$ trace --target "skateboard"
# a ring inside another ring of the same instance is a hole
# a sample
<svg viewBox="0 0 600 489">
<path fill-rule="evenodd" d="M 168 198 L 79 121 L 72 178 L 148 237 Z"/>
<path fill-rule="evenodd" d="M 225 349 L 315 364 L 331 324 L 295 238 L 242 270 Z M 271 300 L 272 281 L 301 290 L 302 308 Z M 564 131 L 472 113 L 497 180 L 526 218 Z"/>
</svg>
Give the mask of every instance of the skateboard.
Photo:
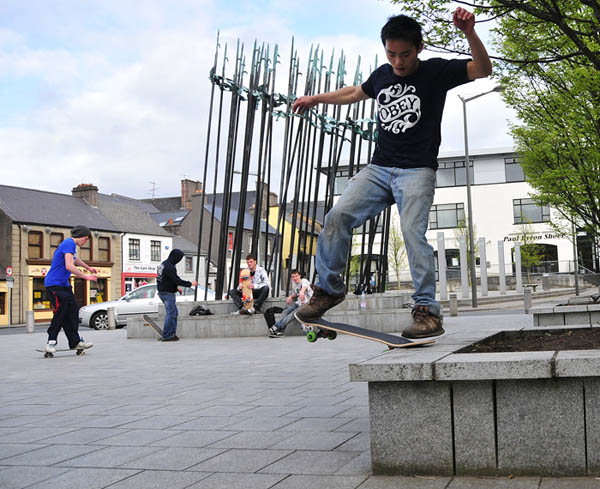
<svg viewBox="0 0 600 489">
<path fill-rule="evenodd" d="M 240 282 L 242 286 L 242 300 L 244 309 L 249 312 L 252 307 L 254 302 L 252 288 L 249 286 L 252 284 L 252 280 L 249 269 L 244 269 L 240 271 Z"/>
<path fill-rule="evenodd" d="M 161 339 L 163 336 L 163 332 L 162 328 L 158 326 L 150 316 L 144 314 L 143 317 L 144 321 L 144 325 L 149 326 L 158 334 Z"/>
<path fill-rule="evenodd" d="M 56 349 L 56 352 L 54 353 L 46 352 L 46 350 L 38 349 L 35 350 L 35 351 L 43 353 L 45 358 L 53 358 L 55 354 L 56 353 L 60 352 L 71 352 L 75 351 L 75 352 L 77 356 L 84 355 L 86 351 L 86 349 Z"/>
<path fill-rule="evenodd" d="M 359 327 L 337 322 L 331 322 L 323 318 L 310 322 L 302 321 L 295 315 L 296 319 L 302 324 L 308 326 L 308 331 L 306 335 L 307 341 L 312 343 L 317 341 L 318 338 L 326 338 L 330 340 L 336 339 L 337 333 L 341 333 L 365 339 L 379 342 L 387 345 L 389 349 L 426 345 L 435 343 L 434 339 L 412 340 L 403 337 L 375 331 Z"/>
</svg>

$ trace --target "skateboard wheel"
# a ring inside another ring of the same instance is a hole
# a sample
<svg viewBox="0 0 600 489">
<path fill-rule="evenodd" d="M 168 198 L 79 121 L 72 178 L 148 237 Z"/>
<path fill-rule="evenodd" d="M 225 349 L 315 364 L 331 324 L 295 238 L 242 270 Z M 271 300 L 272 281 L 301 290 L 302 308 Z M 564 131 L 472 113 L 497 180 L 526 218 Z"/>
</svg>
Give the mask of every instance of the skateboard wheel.
<svg viewBox="0 0 600 489">
<path fill-rule="evenodd" d="M 79 349 L 76 351 L 76 355 L 79 355 L 77 356 L 85 354 L 85 350 Z"/>
<path fill-rule="evenodd" d="M 331 340 L 335 340 L 337 337 L 337 332 L 335 331 L 330 331 L 327 336 L 328 339 Z"/>
<path fill-rule="evenodd" d="M 52 358 L 53 356 L 53 354 L 49 352 L 46 352 L 44 356 L 46 358 Z"/>
<path fill-rule="evenodd" d="M 306 336 L 307 341 L 311 343 L 316 342 L 318 338 L 317 334 L 313 331 L 309 331 Z"/>
</svg>

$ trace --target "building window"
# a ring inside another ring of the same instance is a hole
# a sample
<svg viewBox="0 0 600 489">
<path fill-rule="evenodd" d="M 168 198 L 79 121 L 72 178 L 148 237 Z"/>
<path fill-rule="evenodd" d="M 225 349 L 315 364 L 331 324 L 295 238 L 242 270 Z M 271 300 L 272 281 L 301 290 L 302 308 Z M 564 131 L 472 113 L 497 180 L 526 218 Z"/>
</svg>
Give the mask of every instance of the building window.
<svg viewBox="0 0 600 489">
<path fill-rule="evenodd" d="M 521 182 L 525 181 L 525 176 L 522 168 L 519 162 L 516 158 L 513 157 L 509 158 L 504 158 L 505 166 L 506 183 L 515 182 Z"/>
<path fill-rule="evenodd" d="M 90 237 L 84 245 L 79 247 L 79 253 L 78 257 L 82 260 L 86 262 L 91 261 L 93 257 L 92 250 L 92 237 Z"/>
<path fill-rule="evenodd" d="M 434 205 L 431 207 L 429 219 L 430 223 L 430 229 L 435 229 L 456 228 L 464 225 L 465 222 L 464 203 L 456 203 L 454 204 L 444 204 Z"/>
<path fill-rule="evenodd" d="M 138 239 L 129 239 L 129 260 L 140 260 L 140 240 Z"/>
<path fill-rule="evenodd" d="M 160 262 L 161 260 L 161 243 L 162 242 L 153 240 L 152 239 L 150 248 L 151 254 L 151 261 L 153 261 Z"/>
<path fill-rule="evenodd" d="M 514 224 L 538 223 L 550 221 L 550 208 L 547 206 L 539 206 L 531 199 L 513 199 L 513 206 Z"/>
<path fill-rule="evenodd" d="M 185 258 L 185 272 L 189 273 L 193 271 L 193 257 L 188 256 L 186 257 Z"/>
<path fill-rule="evenodd" d="M 30 231 L 28 234 L 28 258 L 43 258 L 43 236 L 42 232 L 36 231 Z"/>
<path fill-rule="evenodd" d="M 6 315 L 6 293 L 4 292 L 0 292 L 0 315 Z"/>
<path fill-rule="evenodd" d="M 436 175 L 436 187 L 450 187 L 466 185 L 466 180 L 465 161 L 446 162 L 440 163 Z M 470 180 L 472 184 L 474 182 L 473 161 L 470 161 Z"/>
<path fill-rule="evenodd" d="M 90 282 L 90 291 L 89 304 L 104 302 L 108 300 L 107 293 L 107 278 L 100 278 L 94 282 Z"/>
<path fill-rule="evenodd" d="M 98 261 L 105 262 L 110 262 L 111 258 L 111 251 L 110 238 L 106 237 L 99 237 L 98 240 Z"/>
<path fill-rule="evenodd" d="M 60 244 L 64 239 L 64 235 L 61 233 L 51 233 L 50 236 L 50 258 L 52 258 L 53 257 L 56 250 Z"/>
<path fill-rule="evenodd" d="M 32 300 L 33 310 L 46 310 L 51 308 L 50 301 L 47 291 L 44 284 L 44 278 L 33 278 L 32 296 Z"/>
</svg>

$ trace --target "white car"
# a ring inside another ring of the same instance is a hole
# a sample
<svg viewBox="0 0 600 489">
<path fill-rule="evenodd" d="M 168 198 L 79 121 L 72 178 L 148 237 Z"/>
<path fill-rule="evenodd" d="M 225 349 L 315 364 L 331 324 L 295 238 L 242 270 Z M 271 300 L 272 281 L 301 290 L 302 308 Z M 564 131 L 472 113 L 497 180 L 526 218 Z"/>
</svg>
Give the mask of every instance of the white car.
<svg viewBox="0 0 600 489">
<path fill-rule="evenodd" d="M 80 308 L 79 313 L 79 326 L 87 326 L 94 329 L 108 329 L 108 318 L 107 311 L 108 307 L 114 307 L 116 324 L 118 328 L 126 325 L 127 318 L 134 315 L 150 314 L 154 314 L 158 312 L 158 306 L 161 301 L 159 297 L 156 284 L 150 284 L 138 288 L 126 294 L 118 300 L 97 303 L 88 305 Z M 192 302 L 194 299 L 194 288 L 180 287 L 181 292 L 176 295 L 176 302 Z M 204 287 L 200 287 L 198 300 L 204 299 Z M 208 300 L 214 300 L 214 292 L 210 289 L 207 296 Z"/>
</svg>

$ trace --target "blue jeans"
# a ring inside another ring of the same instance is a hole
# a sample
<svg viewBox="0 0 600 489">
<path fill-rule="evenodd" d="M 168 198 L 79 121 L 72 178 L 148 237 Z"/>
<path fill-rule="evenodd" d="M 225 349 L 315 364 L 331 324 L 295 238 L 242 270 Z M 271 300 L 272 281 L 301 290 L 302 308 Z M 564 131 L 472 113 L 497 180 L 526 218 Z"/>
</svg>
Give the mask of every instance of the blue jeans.
<svg viewBox="0 0 600 489">
<path fill-rule="evenodd" d="M 336 204 L 325 217 L 325 225 L 318 238 L 316 264 L 318 276 L 318 285 L 331 295 L 340 295 L 345 294 L 343 275 L 352 239 L 352 230 L 360 226 L 389 206 L 396 202 L 399 212 L 401 229 L 406 249 L 415 292 L 412 296 L 415 304 L 428 305 L 432 314 L 440 315 L 440 307 L 436 299 L 435 266 L 433 248 L 428 242 L 425 235 L 428 225 L 429 214 L 435 191 L 435 171 L 430 168 L 405 169 L 385 167 L 369 164 L 350 180 L 347 187 Z"/>
<path fill-rule="evenodd" d="M 282 313 L 282 317 L 274 325 L 279 331 L 284 331 L 289 323 L 296 319 L 293 313 L 300 306 L 295 302 L 294 302 L 286 308 Z"/>
<path fill-rule="evenodd" d="M 163 292 L 158 292 L 159 297 L 165 306 L 166 314 L 164 322 L 163 331 L 163 339 L 170 338 L 176 334 L 177 324 L 178 312 L 176 304 L 176 298 L 175 293 Z"/>
</svg>

